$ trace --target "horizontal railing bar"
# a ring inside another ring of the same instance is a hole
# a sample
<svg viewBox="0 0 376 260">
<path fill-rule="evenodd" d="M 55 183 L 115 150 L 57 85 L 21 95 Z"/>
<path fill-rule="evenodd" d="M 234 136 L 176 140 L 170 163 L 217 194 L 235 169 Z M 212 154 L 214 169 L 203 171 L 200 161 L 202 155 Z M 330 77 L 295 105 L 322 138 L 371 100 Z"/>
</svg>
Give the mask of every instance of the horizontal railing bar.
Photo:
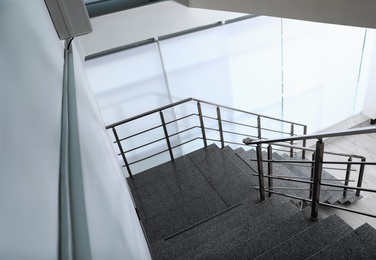
<svg viewBox="0 0 376 260">
<path fill-rule="evenodd" d="M 226 130 L 222 130 L 223 133 L 226 133 L 235 135 L 244 136 L 244 134 L 242 133 L 238 133 Z M 243 143 L 242 143 L 243 145 L 245 144 Z"/>
<path fill-rule="evenodd" d="M 332 132 L 327 132 L 315 134 L 311 134 L 300 136 L 283 138 L 273 139 L 266 139 L 253 141 L 249 142 L 249 144 L 262 144 L 271 143 L 282 142 L 300 140 L 316 139 L 320 139 L 332 137 L 337 137 L 353 135 L 367 134 L 376 133 L 376 127 L 365 127 L 361 128 L 355 128 L 347 130 Z M 244 141 L 248 144 L 248 141 L 245 138 Z"/>
<path fill-rule="evenodd" d="M 306 126 L 306 125 L 289 121 L 284 120 L 254 113 L 230 107 L 214 103 L 205 101 L 190 97 L 191 98 L 184 99 L 180 101 L 169 104 L 146 112 L 132 117 L 124 120 L 119 121 L 110 125 L 106 126 L 106 129 L 109 129 L 125 123 L 128 122 L 138 119 L 142 117 L 147 116 L 160 111 L 192 101 L 200 102 L 200 103 L 214 106 L 226 109 L 233 111 L 240 112 L 246 114 L 255 116 L 259 116 L 262 118 L 264 118 L 272 120 L 289 124 L 293 124 L 297 126 L 307 127 Z"/>
<path fill-rule="evenodd" d="M 346 162 L 330 161 L 323 161 L 324 164 L 344 164 L 349 165 L 347 164 L 356 165 L 376 165 L 376 162 L 353 162 L 355 161 L 350 162 Z"/>
<path fill-rule="evenodd" d="M 315 152 L 315 149 L 298 146 L 288 144 L 284 144 L 276 143 L 277 144 L 273 144 L 273 146 L 280 146 L 284 147 L 298 149 L 313 152 Z M 325 154 L 336 155 L 340 156 L 356 158 L 360 159 L 364 159 L 364 157 L 359 155 L 351 154 L 340 153 L 324 151 Z"/>
<path fill-rule="evenodd" d="M 265 192 L 266 190 L 266 192 L 275 194 L 291 198 L 301 200 L 307 202 L 312 202 L 312 200 L 296 196 L 282 193 L 278 192 L 268 189 L 264 189 Z M 260 189 L 259 187 L 255 187 L 255 189 L 259 190 Z"/>
<path fill-rule="evenodd" d="M 200 126 L 194 126 L 183 130 L 170 135 L 169 136 L 169 137 L 173 137 L 174 136 L 188 131 L 196 128 L 200 128 Z"/>
<path fill-rule="evenodd" d="M 149 145 L 160 141 L 165 140 L 165 138 L 159 138 L 161 139 L 157 139 L 153 141 L 142 145 L 131 149 L 129 150 L 124 151 L 124 153 L 123 154 L 128 153 L 132 151 L 136 150 L 140 148 L 145 147 Z M 119 153 L 118 156 L 122 154 L 121 153 Z"/>
<path fill-rule="evenodd" d="M 292 134 L 288 132 L 286 132 L 275 130 L 268 128 L 259 128 L 262 130 L 266 130 L 265 131 L 278 133 L 290 135 Z M 296 136 L 295 134 L 294 136 Z"/>
<path fill-rule="evenodd" d="M 207 140 L 216 142 L 220 142 L 221 141 L 217 139 L 207 138 L 206 137 Z"/>
<path fill-rule="evenodd" d="M 265 159 L 261 160 L 264 162 L 279 163 L 283 163 L 296 164 L 294 163 L 295 161 L 285 160 L 263 160 Z M 311 164 L 314 162 L 310 161 L 297 161 L 295 162 L 298 163 L 307 164 Z"/>
<path fill-rule="evenodd" d="M 222 118 L 222 122 L 230 123 L 241 126 L 252 128 L 257 129 L 257 126 L 254 126 L 250 125 L 237 122 L 227 120 L 223 119 Z"/>
<path fill-rule="evenodd" d="M 206 130 L 217 131 L 218 133 L 219 129 L 218 129 L 207 127 L 203 128 Z"/>
<path fill-rule="evenodd" d="M 299 164 L 299 163 L 303 161 L 292 161 L 288 163 L 282 162 L 282 164 L 286 164 L 302 167 L 310 168 L 314 168 L 314 167 L 309 165 Z M 358 171 L 355 169 L 350 169 L 350 170 L 342 168 L 328 167 L 323 167 L 323 169 L 330 170 L 346 170 L 354 172 Z M 277 162 L 277 163 L 281 161 L 271 160 L 273 161 L 268 161 L 273 163 Z M 269 162 L 265 160 L 265 161 L 263 160 L 263 162 Z"/>
<path fill-rule="evenodd" d="M 335 205 L 330 204 L 321 202 L 319 202 L 320 205 L 333 208 L 346 211 L 353 213 L 354 213 L 370 217 L 375 218 L 376 218 L 376 215 L 375 215 L 368 213 L 363 212 L 350 209 L 343 207 L 342 207 Z"/>
<path fill-rule="evenodd" d="M 213 120 L 218 120 L 218 118 L 205 115 L 202 115 L 203 118 L 205 118 Z"/>
<path fill-rule="evenodd" d="M 187 115 L 176 119 L 168 122 L 166 122 L 166 125 L 177 122 L 184 119 L 188 118 L 192 116 L 198 116 L 198 114 L 194 113 Z"/>
<path fill-rule="evenodd" d="M 163 153 L 168 151 L 170 150 L 166 149 L 164 150 L 149 156 L 143 158 L 128 164 L 128 165 L 132 165 L 139 162 L 149 159 L 155 156 Z M 122 166 L 125 167 L 125 165 Z"/>
<path fill-rule="evenodd" d="M 312 180 L 312 178 L 308 177 L 291 176 L 281 175 L 273 175 L 273 177 L 287 177 L 293 179 L 303 179 Z M 343 179 L 344 180 L 338 179 L 321 179 L 323 182 L 323 180 L 328 181 L 347 181 Z M 355 180 L 348 180 L 348 182 L 355 182 Z M 258 174 L 253 174 L 254 176 L 258 176 Z M 269 176 L 264 176 L 267 177 Z"/>
<path fill-rule="evenodd" d="M 265 178 L 269 178 L 282 180 L 287 181 L 296 182 L 308 184 L 312 184 L 314 182 L 312 181 L 306 181 L 294 179 L 279 177 L 278 177 L 271 175 L 265 175 L 263 177 Z M 258 176 L 257 173 L 256 175 Z"/>
<path fill-rule="evenodd" d="M 106 129 L 109 129 L 125 123 L 141 118 L 155 113 L 172 107 L 188 102 L 194 100 L 193 98 L 188 98 L 180 101 L 176 102 L 151 110 L 141 114 L 128 118 L 106 126 Z"/>
<path fill-rule="evenodd" d="M 193 141 L 201 139 L 201 137 L 197 137 L 197 138 L 192 139 L 184 142 L 175 146 L 172 147 L 172 149 L 174 149 L 181 146 Z"/>
<path fill-rule="evenodd" d="M 157 125 L 157 126 L 147 129 L 132 135 L 126 137 L 119 140 L 120 142 L 134 137 L 145 133 L 159 128 L 163 126 L 161 125 Z M 113 143 L 117 143 L 115 140 Z"/>
<path fill-rule="evenodd" d="M 376 190 L 374 189 L 363 188 L 357 187 L 348 186 L 344 185 L 340 185 L 325 183 L 321 183 L 322 186 L 334 187 L 339 188 L 343 188 L 357 190 L 368 192 L 376 193 Z"/>
<path fill-rule="evenodd" d="M 304 188 L 290 187 L 277 187 L 273 186 L 272 188 L 273 190 L 276 189 L 291 190 L 305 190 L 309 191 L 311 189 Z"/>
</svg>

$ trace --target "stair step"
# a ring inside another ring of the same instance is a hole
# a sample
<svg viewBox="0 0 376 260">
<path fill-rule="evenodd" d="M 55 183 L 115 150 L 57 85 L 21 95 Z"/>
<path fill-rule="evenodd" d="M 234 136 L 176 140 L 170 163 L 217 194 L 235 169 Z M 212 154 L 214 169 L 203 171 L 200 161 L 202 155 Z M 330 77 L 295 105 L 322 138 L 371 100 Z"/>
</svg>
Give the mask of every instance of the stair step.
<svg viewBox="0 0 376 260">
<path fill-rule="evenodd" d="M 254 184 L 248 175 L 242 171 L 234 161 L 230 160 L 228 156 L 219 148 L 215 145 L 211 145 L 206 149 L 202 149 L 195 153 L 188 154 L 188 156 L 206 179 L 228 206 L 230 206 L 240 202 L 248 197 L 254 196 L 257 191 L 253 188 Z"/>
<path fill-rule="evenodd" d="M 288 201 L 285 197 L 275 197 L 263 202 L 258 202 L 258 199 L 252 198 L 243 201 L 239 206 L 199 225 L 166 241 L 163 239 L 153 244 L 152 245 L 152 254 L 155 259 L 174 259 L 185 252 L 196 248 L 200 245 L 210 240 L 214 237 L 222 234 L 240 226 L 245 222 L 258 217 Z"/>
<path fill-rule="evenodd" d="M 352 228 L 336 215 L 333 215 L 312 226 L 281 244 L 277 246 L 256 258 L 254 259 L 306 259 L 335 241 L 343 237 L 351 232 Z"/>
<path fill-rule="evenodd" d="M 321 251 L 314 255 L 309 259 L 359 259 L 376 259 L 376 252 L 375 248 L 376 242 L 376 230 L 367 223 L 361 226 L 352 232 L 340 239 L 336 241 Z"/>
<path fill-rule="evenodd" d="M 232 160 L 242 171 L 242 172 L 248 176 L 254 184 L 256 187 L 258 184 L 258 178 L 255 176 L 253 175 L 256 173 L 246 162 L 241 159 L 231 147 L 228 146 L 227 145 L 223 151 L 223 153 L 227 155 L 231 161 Z M 238 151 L 245 151 L 242 149 Z"/>
<path fill-rule="evenodd" d="M 360 199 L 362 197 L 356 197 L 354 191 L 350 190 L 348 192 L 348 196 L 345 198 L 343 198 L 343 191 L 341 188 L 329 187 L 322 186 L 320 196 L 320 200 L 332 204 L 336 203 L 337 201 L 343 204 L 348 202 L 353 203 Z M 304 177 L 311 178 L 311 168 L 305 167 L 289 164 L 285 164 L 285 166 L 295 173 L 300 173 Z M 301 157 L 295 156 L 292 159 L 289 155 L 285 154 L 281 156 L 280 155 L 280 159 L 285 160 L 303 160 Z M 335 180 L 336 178 L 324 169 L 322 173 L 322 179 L 330 179 Z M 343 185 L 343 182 L 339 182 L 327 181 L 323 180 L 323 183 L 338 184 Z M 339 191 L 332 191 L 337 190 Z"/>
<path fill-rule="evenodd" d="M 245 241 L 250 237 L 254 236 L 259 233 L 268 228 L 288 218 L 293 214 L 294 214 L 300 210 L 291 202 L 287 202 L 283 204 L 256 218 L 246 220 L 242 225 L 230 230 L 230 231 L 220 235 L 201 245 L 197 248 L 191 250 L 176 259 L 206 259 L 215 256 L 219 252 L 228 250 L 237 245 Z"/>
<path fill-rule="evenodd" d="M 278 245 L 299 233 L 309 227 L 318 223 L 310 221 L 310 214 L 311 208 L 308 207 L 293 215 L 286 220 L 279 223 L 248 239 L 242 243 L 237 245 L 229 250 L 221 254 L 216 255 L 211 259 L 252 259 Z"/>
</svg>

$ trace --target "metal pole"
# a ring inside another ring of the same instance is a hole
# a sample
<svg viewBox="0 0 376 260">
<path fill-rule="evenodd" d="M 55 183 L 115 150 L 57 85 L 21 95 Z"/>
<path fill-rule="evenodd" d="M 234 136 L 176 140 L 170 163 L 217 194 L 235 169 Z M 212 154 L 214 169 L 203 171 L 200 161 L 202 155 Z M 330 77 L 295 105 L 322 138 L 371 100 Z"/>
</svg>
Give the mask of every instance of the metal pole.
<svg viewBox="0 0 376 260">
<path fill-rule="evenodd" d="M 364 174 L 365 165 L 363 163 L 360 167 L 358 179 L 358 182 L 357 186 L 359 189 L 362 185 L 363 178 Z M 356 196 L 359 197 L 360 195 L 360 190 L 357 190 L 356 192 Z M 362 158 L 362 160 L 360 161 L 365 162 L 366 160 L 366 158 Z"/>
<path fill-rule="evenodd" d="M 264 181 L 263 167 L 262 156 L 262 148 L 260 144 L 258 144 L 256 148 L 257 159 L 258 167 L 258 171 L 260 196 L 260 200 L 263 201 L 265 200 Z"/>
<path fill-rule="evenodd" d="M 221 148 L 224 149 L 224 139 L 223 132 L 222 123 L 220 109 L 217 105 L 216 111 L 217 109 L 217 117 L 219 130 L 221 143 Z"/>
<path fill-rule="evenodd" d="M 291 129 L 290 136 L 293 137 L 294 135 L 294 124 L 291 124 Z M 290 147 L 290 156 L 292 159 L 293 155 L 293 147 Z M 294 145 L 294 141 L 290 141 L 290 144 L 293 145 Z"/>
<path fill-rule="evenodd" d="M 302 159 L 305 159 L 306 155 L 306 151 L 304 149 L 302 152 Z M 303 134 L 306 135 L 307 133 L 307 126 L 304 126 Z M 304 139 L 303 142 L 303 146 L 305 149 L 306 145 L 306 139 Z"/>
<path fill-rule="evenodd" d="M 131 178 L 133 179 L 133 176 L 129 165 L 125 156 L 124 150 L 123 149 L 119 138 L 116 130 L 114 126 L 112 129 L 112 130 L 115 137 L 116 143 L 118 144 L 119 150 L 124 162 L 124 166 L 126 167 L 130 177 Z"/>
<path fill-rule="evenodd" d="M 171 146 L 168 133 L 164 118 L 163 113 L 162 111 L 159 111 L 162 124 L 162 125 L 166 139 L 167 147 L 168 145 L 168 150 L 170 155 L 171 161 L 174 161 L 174 157 L 173 155 Z"/>
<path fill-rule="evenodd" d="M 313 153 L 312 156 L 311 173 L 311 177 L 310 181 L 312 182 L 314 178 L 314 174 L 315 162 L 314 163 L 315 159 L 315 153 Z M 311 183 L 310 186 L 309 198 L 311 199 L 313 195 L 313 183 Z"/>
<path fill-rule="evenodd" d="M 315 161 L 313 187 L 313 193 L 311 209 L 311 220 L 315 222 L 318 218 L 318 211 L 320 196 L 321 181 L 322 171 L 323 154 L 324 148 L 324 144 L 321 139 L 319 139 L 316 144 Z"/>
<path fill-rule="evenodd" d="M 201 129 L 204 145 L 205 150 L 207 147 L 207 142 L 206 138 L 204 122 L 202 114 L 202 110 L 201 107 L 200 102 L 197 102 L 198 113 L 200 122 Z"/>
<path fill-rule="evenodd" d="M 261 139 L 262 138 L 261 131 L 261 118 L 259 115 L 257 118 L 257 123 L 258 135 L 258 139 Z"/>
<path fill-rule="evenodd" d="M 347 186 L 348 186 L 350 177 L 351 169 L 351 164 L 348 164 L 347 167 L 345 181 L 344 185 Z M 347 194 L 347 190 L 349 189 L 345 188 L 344 189 L 343 194 L 343 198 L 346 198 Z M 349 157 L 348 162 L 351 162 L 352 161 L 352 157 Z"/>
<path fill-rule="evenodd" d="M 269 191 L 272 191 L 273 189 L 273 180 L 274 179 L 270 178 L 273 174 L 273 163 L 271 162 L 272 160 L 272 145 L 269 145 L 268 148 L 268 177 L 268 187 Z M 272 194 L 272 192 L 269 192 L 268 195 L 270 198 Z"/>
</svg>

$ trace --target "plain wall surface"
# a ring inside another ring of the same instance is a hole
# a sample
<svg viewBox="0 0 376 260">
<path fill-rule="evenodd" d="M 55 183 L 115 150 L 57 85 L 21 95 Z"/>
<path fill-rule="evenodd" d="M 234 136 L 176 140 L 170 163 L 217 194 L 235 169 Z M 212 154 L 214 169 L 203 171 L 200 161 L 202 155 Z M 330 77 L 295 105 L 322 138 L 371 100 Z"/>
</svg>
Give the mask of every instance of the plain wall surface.
<svg viewBox="0 0 376 260">
<path fill-rule="evenodd" d="M 0 259 L 57 259 L 58 247 L 58 192 L 60 148 L 61 113 L 63 69 L 63 45 L 57 37 L 48 12 L 43 1 L 4 0 L 0 2 L 0 89 L 0 232 Z"/>
<path fill-rule="evenodd" d="M 62 117 L 62 100 L 64 57 L 64 44 L 59 40 L 43 0 L 28 1 L 16 0 L 0 1 L 0 77 L 1 81 L 0 104 L 0 259 L 59 259 L 59 182 Z M 74 85 L 76 102 L 74 106 L 76 124 L 70 125 L 78 143 L 79 150 L 75 150 L 73 154 L 78 154 L 80 170 L 70 168 L 71 174 L 82 174 L 84 196 L 90 248 L 91 259 L 151 259 L 144 235 L 141 229 L 127 185 L 115 156 L 83 68 L 83 60 L 74 41 Z"/>
</svg>

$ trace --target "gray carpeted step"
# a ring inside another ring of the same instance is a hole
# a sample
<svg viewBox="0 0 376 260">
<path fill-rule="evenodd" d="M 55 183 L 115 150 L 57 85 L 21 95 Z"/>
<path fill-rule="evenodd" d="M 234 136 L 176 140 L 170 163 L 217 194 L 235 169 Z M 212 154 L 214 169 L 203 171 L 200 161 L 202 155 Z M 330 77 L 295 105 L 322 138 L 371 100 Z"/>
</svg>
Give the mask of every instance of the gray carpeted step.
<svg viewBox="0 0 376 260">
<path fill-rule="evenodd" d="M 321 221 L 293 237 L 256 258 L 257 259 L 305 259 L 313 255 L 337 240 L 352 232 L 353 229 L 341 219 L 335 215 L 333 215 Z"/>
<path fill-rule="evenodd" d="M 338 240 L 321 251 L 314 255 L 310 259 L 361 259 L 376 259 L 376 230 L 368 224 L 366 223 L 355 230 L 349 234 Z"/>
<path fill-rule="evenodd" d="M 274 197 L 276 198 L 271 198 L 266 201 L 259 203 L 258 199 L 250 198 L 240 203 L 240 205 L 199 225 L 198 225 L 167 240 L 163 239 L 151 245 L 152 253 L 154 259 L 173 259 L 187 251 L 192 250 L 218 236 L 230 230 L 242 225 L 245 222 L 260 216 L 288 201 L 287 198 L 281 197 Z"/>
<path fill-rule="evenodd" d="M 241 158 L 237 155 L 237 152 L 241 152 L 243 152 L 245 151 L 241 148 L 236 149 L 237 151 L 234 150 L 230 147 L 228 146 L 227 145 L 223 151 L 223 153 L 227 155 L 241 170 L 251 179 L 254 184 L 254 186 L 258 186 L 258 177 L 253 175 L 257 172 L 254 169 L 252 168 Z"/>
<path fill-rule="evenodd" d="M 230 159 L 222 150 L 215 145 L 211 145 L 206 149 L 197 150 L 197 152 L 188 154 L 188 156 L 217 193 L 228 206 L 234 205 L 248 197 L 253 196 L 256 192 L 253 188 L 254 184 L 248 175 L 241 170 L 234 161 Z"/>
<path fill-rule="evenodd" d="M 343 190 L 340 188 L 322 186 L 321 191 L 321 201 L 327 202 L 333 204 L 338 201 L 342 202 L 340 203 L 352 202 L 356 200 L 355 195 L 355 191 L 351 190 L 348 191 L 348 196 L 345 198 L 343 198 Z M 303 167 L 295 165 L 289 164 L 285 165 L 294 172 L 300 172 L 304 177 L 311 178 L 311 168 Z M 323 183 L 336 184 L 343 185 L 343 182 L 337 181 L 329 181 L 332 180 L 336 180 L 336 178 L 327 171 L 323 169 L 322 176 Z M 289 155 L 285 154 L 280 159 L 287 160 L 302 160 L 301 158 L 296 156 L 292 158 Z"/>
<path fill-rule="evenodd" d="M 246 223 L 207 242 L 177 258 L 178 259 L 206 259 L 215 256 L 219 252 L 228 250 L 237 245 L 245 241 L 249 238 L 276 224 L 285 220 L 300 210 L 291 202 L 287 202 L 263 214 L 256 218 L 248 219 Z"/>
<path fill-rule="evenodd" d="M 273 179 L 273 187 L 275 187 L 275 192 L 286 193 L 293 196 L 305 198 L 309 198 L 309 184 L 294 182 L 283 180 Z M 296 177 L 296 174 L 289 169 L 283 165 L 278 163 L 273 163 L 273 176 L 285 176 Z M 250 151 L 242 153 L 238 155 L 243 158 L 245 162 L 248 162 L 250 166 L 258 172 L 257 166 L 257 162 L 249 159 L 256 159 L 256 153 L 254 150 L 250 150 Z M 264 176 L 268 175 L 268 163 L 263 163 Z M 280 159 L 279 155 L 273 152 L 273 159 Z M 264 177 L 265 188 L 269 187 L 268 186 L 268 179 Z M 263 159 L 267 159 L 267 155 L 266 152 L 262 152 Z M 288 191 L 282 188 L 293 188 Z M 298 200 L 292 200 L 297 204 Z M 277 189 L 277 187 L 281 188 L 283 189 Z"/>
<path fill-rule="evenodd" d="M 210 259 L 252 259 L 289 239 L 291 237 L 296 235 L 311 226 L 318 223 L 310 221 L 311 208 L 308 207 L 295 214 L 286 220 L 279 223 L 250 238 L 242 243 L 237 245 L 229 250 L 223 253 L 216 255 Z"/>
</svg>

